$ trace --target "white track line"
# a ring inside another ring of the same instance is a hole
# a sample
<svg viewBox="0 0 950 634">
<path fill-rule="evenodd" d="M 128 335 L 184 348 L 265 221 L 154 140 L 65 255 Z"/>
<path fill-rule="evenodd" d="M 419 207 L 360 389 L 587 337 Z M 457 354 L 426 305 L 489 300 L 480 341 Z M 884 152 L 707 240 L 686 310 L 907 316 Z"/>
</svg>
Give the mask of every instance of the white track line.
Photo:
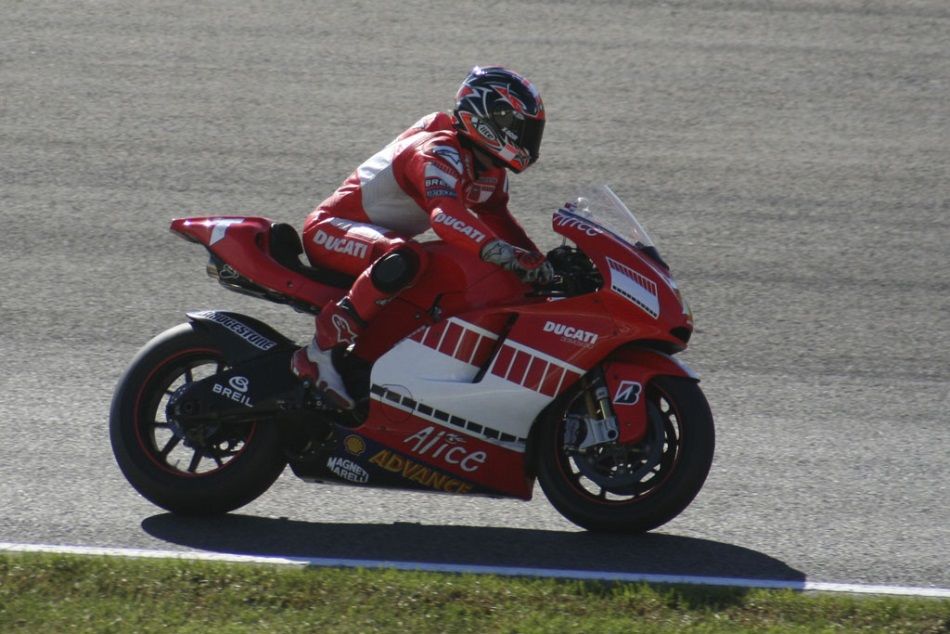
<svg viewBox="0 0 950 634">
<path fill-rule="evenodd" d="M 672 575 L 600 571 L 431 563 L 334 558 L 261 556 L 185 551 L 171 551 L 119 548 L 6 543 L 0 541 L 0 552 L 43 553 L 140 558 L 153 558 L 242 563 L 252 563 L 347 568 L 392 569 L 397 570 L 527 577 L 604 581 L 640 582 L 662 584 L 682 584 L 807 591 L 950 598 L 950 589 L 944 588 L 857 584 L 680 575 Z"/>
</svg>

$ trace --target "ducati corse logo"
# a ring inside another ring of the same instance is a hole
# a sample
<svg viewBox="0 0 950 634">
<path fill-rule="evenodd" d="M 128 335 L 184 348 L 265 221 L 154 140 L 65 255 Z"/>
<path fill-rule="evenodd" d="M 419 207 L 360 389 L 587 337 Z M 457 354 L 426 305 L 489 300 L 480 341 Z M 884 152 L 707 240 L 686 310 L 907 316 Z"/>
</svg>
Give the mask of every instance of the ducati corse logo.
<svg viewBox="0 0 950 634">
<path fill-rule="evenodd" d="M 546 321 L 543 330 L 544 332 L 553 333 L 573 342 L 581 344 L 595 344 L 599 336 L 596 333 L 552 321 Z"/>
</svg>

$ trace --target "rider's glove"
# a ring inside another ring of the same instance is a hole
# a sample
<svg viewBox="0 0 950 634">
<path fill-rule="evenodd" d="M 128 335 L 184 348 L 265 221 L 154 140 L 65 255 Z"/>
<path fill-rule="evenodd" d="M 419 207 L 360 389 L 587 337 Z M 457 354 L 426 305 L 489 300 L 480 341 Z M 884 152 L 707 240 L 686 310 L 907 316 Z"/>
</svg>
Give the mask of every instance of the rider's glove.
<svg viewBox="0 0 950 634">
<path fill-rule="evenodd" d="M 521 280 L 528 283 L 548 284 L 553 279 L 554 273 L 553 267 L 541 253 L 525 250 L 501 240 L 495 240 L 486 244 L 481 251 L 482 260 L 499 266 L 518 275 Z"/>
</svg>

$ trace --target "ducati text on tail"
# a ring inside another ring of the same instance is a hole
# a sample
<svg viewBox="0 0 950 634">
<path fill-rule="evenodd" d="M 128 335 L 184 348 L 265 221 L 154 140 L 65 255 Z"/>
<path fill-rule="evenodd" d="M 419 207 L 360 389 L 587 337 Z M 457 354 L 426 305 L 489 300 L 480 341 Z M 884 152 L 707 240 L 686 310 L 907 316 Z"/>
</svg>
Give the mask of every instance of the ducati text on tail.
<svg viewBox="0 0 950 634">
<path fill-rule="evenodd" d="M 334 350 L 335 363 L 358 407 L 339 411 L 322 394 L 290 373 L 290 357 L 299 345 L 253 317 L 221 311 L 189 312 L 188 321 L 155 337 L 137 355 L 117 386 L 111 409 L 111 441 L 117 461 L 130 483 L 152 503 L 179 514 L 225 513 L 248 503 L 266 491 L 288 464 L 302 480 L 469 495 L 479 494 L 530 499 L 536 478 L 551 503 L 567 518 L 586 529 L 638 533 L 660 526 L 682 512 L 701 489 L 713 459 L 715 426 L 696 374 L 672 356 L 685 348 L 693 329 L 692 315 L 668 269 L 641 225 L 610 189 L 600 185 L 553 214 L 553 228 L 566 243 L 547 254 L 556 272 L 554 283 L 542 288 L 524 284 L 513 274 L 437 241 L 423 243 L 430 263 L 421 279 L 389 302 L 352 347 Z M 172 221 L 172 230 L 210 252 L 208 272 L 227 288 L 317 314 L 322 306 L 343 296 L 351 279 L 300 263 L 301 241 L 293 228 L 260 217 L 192 217 Z"/>
</svg>

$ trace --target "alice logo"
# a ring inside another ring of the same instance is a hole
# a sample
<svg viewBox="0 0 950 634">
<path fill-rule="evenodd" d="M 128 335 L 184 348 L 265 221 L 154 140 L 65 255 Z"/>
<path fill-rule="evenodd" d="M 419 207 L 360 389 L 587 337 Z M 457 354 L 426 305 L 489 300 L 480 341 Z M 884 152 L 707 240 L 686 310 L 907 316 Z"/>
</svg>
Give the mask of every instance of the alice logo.
<svg viewBox="0 0 950 634">
<path fill-rule="evenodd" d="M 448 464 L 456 465 L 464 471 L 469 472 L 475 471 L 487 460 L 487 454 L 483 451 L 470 452 L 464 445 L 466 438 L 462 436 L 451 432 L 441 431 L 436 432 L 435 426 L 429 426 L 405 438 L 403 442 L 410 445 L 411 451 L 419 455 L 439 459 Z"/>
</svg>

